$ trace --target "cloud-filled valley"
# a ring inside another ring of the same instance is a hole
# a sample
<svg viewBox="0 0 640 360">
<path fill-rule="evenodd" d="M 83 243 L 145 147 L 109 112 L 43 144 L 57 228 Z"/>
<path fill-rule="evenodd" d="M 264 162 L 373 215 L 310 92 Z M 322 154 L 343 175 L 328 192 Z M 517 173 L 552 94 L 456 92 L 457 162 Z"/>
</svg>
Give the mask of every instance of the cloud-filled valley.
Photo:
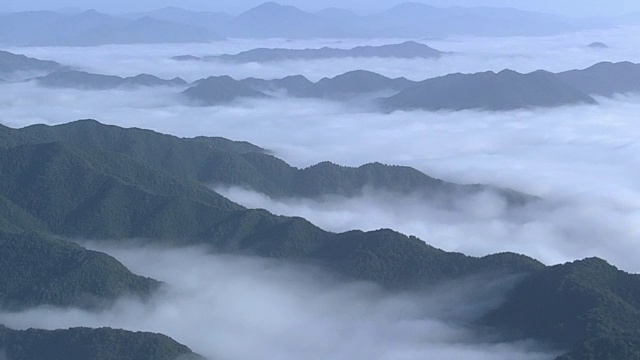
<svg viewBox="0 0 640 360">
<path fill-rule="evenodd" d="M 373 162 L 412 166 L 429 175 L 458 183 L 482 183 L 511 188 L 545 198 L 543 205 L 514 214 L 499 203 L 489 206 L 493 211 L 467 209 L 445 213 L 411 199 L 386 199 L 375 194 L 367 194 L 361 199 L 340 199 L 307 202 L 294 199 L 274 201 L 256 195 L 234 192 L 237 202 L 291 215 L 303 215 L 328 230 L 391 228 L 416 235 L 439 247 L 479 255 L 509 250 L 528 254 L 548 263 L 555 263 L 598 254 L 627 270 L 637 271 L 633 241 L 638 235 L 637 222 L 639 189 L 635 181 L 638 162 L 636 139 L 640 128 L 633 119 L 640 109 L 640 97 L 619 95 L 611 99 L 598 98 L 599 106 L 572 106 L 546 110 L 522 110 L 506 112 L 401 112 L 378 114 L 356 105 L 311 99 L 246 100 L 232 105 L 204 108 L 187 107 L 175 98 L 174 89 L 161 87 L 130 90 L 85 91 L 65 89 L 48 89 L 27 84 L 4 84 L 0 100 L 4 110 L 4 124 L 16 127 L 37 123 L 55 124 L 82 118 L 91 118 L 125 127 L 134 126 L 182 136 L 221 136 L 236 140 L 245 140 L 268 149 L 294 166 L 306 167 L 325 160 L 351 167 Z M 27 54 L 65 62 L 65 57 L 76 56 L 77 48 L 33 49 Z M 123 54 L 138 54 L 140 63 L 151 74 L 159 69 L 145 58 L 164 58 L 144 47 L 125 47 Z M 115 62 L 110 69 L 92 63 L 101 57 L 93 53 L 83 67 L 113 73 L 123 59 Z M 581 50 L 583 56 L 563 56 L 571 61 L 591 64 L 592 50 Z M 526 39 L 534 43 L 525 56 L 515 54 L 514 65 L 530 56 L 539 65 L 534 40 Z M 598 55 L 598 60 L 637 59 L 613 50 L 613 55 Z M 551 38 L 543 52 L 555 51 L 562 38 Z M 473 54 L 459 55 L 470 61 L 485 56 L 478 50 Z M 402 69 L 403 62 L 386 60 L 387 66 Z M 506 64 L 513 57 L 492 55 Z M 361 210 L 361 204 L 374 204 L 366 213 Z M 302 68 L 292 67 L 287 74 L 301 73 Z M 570 38 L 574 44 L 583 44 L 587 39 Z M 174 69 L 172 75 L 186 76 Z M 471 41 L 463 46 L 473 47 L 475 43 Z M 324 69 L 320 76 L 331 75 Z M 54 50 L 58 56 L 46 56 Z M 89 48 L 101 52 L 107 49 Z"/>
<path fill-rule="evenodd" d="M 15 329 L 34 327 L 49 329 L 82 326 L 100 327 L 107 326 L 139 331 L 161 332 L 192 348 L 195 352 L 212 359 L 221 358 L 233 360 L 252 359 L 258 354 L 270 359 L 347 359 L 416 359 L 428 356 L 444 359 L 511 359 L 540 360 L 553 358 L 554 352 L 535 342 L 499 343 L 491 333 L 466 328 L 460 324 L 477 318 L 500 303 L 502 295 L 516 279 L 503 278 L 469 279 L 442 285 L 424 292 L 412 293 L 389 293 L 370 283 L 343 282 L 331 275 L 307 265 L 288 264 L 265 259 L 213 255 L 200 248 L 173 249 L 108 245 L 91 246 L 114 256 L 134 271 L 164 281 L 166 286 L 146 303 L 123 298 L 111 308 L 100 312 L 89 312 L 73 309 L 38 308 L 20 313 L 0 313 L 0 321 Z"/>
<path fill-rule="evenodd" d="M 300 170 L 325 161 L 353 167 L 375 162 L 412 167 L 432 177 L 459 184 L 481 184 L 533 195 L 537 200 L 513 205 L 492 191 L 470 193 L 443 201 L 415 193 L 401 194 L 365 186 L 356 197 L 327 194 L 313 198 L 269 196 L 250 188 L 206 182 L 207 187 L 249 209 L 263 208 L 274 214 L 304 218 L 326 231 L 341 233 L 356 229 L 370 231 L 386 228 L 417 237 L 436 248 L 478 257 L 507 251 L 527 255 L 549 266 L 596 256 L 627 272 L 639 273 L 640 239 L 640 160 L 640 93 L 593 96 L 598 103 L 504 111 L 397 111 L 382 113 L 360 98 L 339 101 L 319 98 L 294 98 L 281 93 L 269 98 L 239 100 L 220 106 L 190 106 L 179 93 L 187 84 L 96 90 L 44 87 L 32 82 L 0 82 L 1 125 L 18 128 L 34 124 L 61 124 L 80 119 L 95 119 L 105 124 L 148 129 L 181 137 L 211 136 L 251 142 Z M 392 291 L 377 284 L 345 278 L 339 269 L 295 261 L 213 253 L 208 247 L 157 247 L 134 242 L 97 242 L 74 238 L 80 245 L 112 255 L 134 273 L 165 282 L 148 300 L 122 298 L 100 311 L 45 306 L 18 312 L 0 311 L 0 323 L 14 329 L 54 329 L 80 326 L 117 328 L 164 333 L 209 359 L 250 360 L 258 355 L 268 359 L 499 359 L 551 360 L 566 350 L 537 340 L 511 340 L 474 322 L 503 303 L 524 277 L 512 274 L 486 274 L 410 291 Z M 213 61 L 174 61 L 171 57 L 184 54 L 203 56 L 233 54 L 258 47 L 301 49 L 326 46 L 348 49 L 356 46 L 398 43 L 408 39 L 342 40 L 233 39 L 203 44 L 147 45 L 107 45 L 95 47 L 23 47 L 4 50 L 48 60 L 83 71 L 127 77 L 145 73 L 169 80 L 178 77 L 189 81 L 226 74 L 236 79 L 251 77 L 270 79 L 301 74 L 314 81 L 355 70 L 370 70 L 386 76 L 420 80 L 452 73 L 510 69 L 525 73 L 541 69 L 556 72 L 585 68 L 602 61 L 640 61 L 635 27 L 621 28 L 544 37 L 412 39 L 449 53 L 438 59 L 352 58 L 236 64 Z M 608 44 L 607 50 L 587 47 L 594 40 Z"/>
</svg>

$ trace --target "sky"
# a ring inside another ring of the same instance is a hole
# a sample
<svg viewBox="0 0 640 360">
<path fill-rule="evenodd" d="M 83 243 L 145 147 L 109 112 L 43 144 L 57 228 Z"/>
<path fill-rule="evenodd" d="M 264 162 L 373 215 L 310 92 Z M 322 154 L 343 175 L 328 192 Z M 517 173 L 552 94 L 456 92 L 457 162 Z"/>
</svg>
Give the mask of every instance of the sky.
<svg viewBox="0 0 640 360">
<path fill-rule="evenodd" d="M 53 9 L 68 7 L 86 8 L 91 7 L 101 11 L 110 12 L 116 12 L 141 11 L 160 8 L 167 6 L 175 6 L 197 10 L 211 10 L 237 13 L 264 2 L 264 0 L 220 0 L 213 2 L 202 0 L 140 0 L 120 1 L 98 0 L 92 1 L 89 6 L 86 1 L 76 0 L 23 0 L 21 1 L 4 1 L 0 3 L 0 11 L 11 11 Z M 511 7 L 527 10 L 547 12 L 575 17 L 592 16 L 613 16 L 631 12 L 640 11 L 640 2 L 633 0 L 610 0 L 605 3 L 601 0 L 567 0 L 563 1 L 549 0 L 540 0 L 536 1 L 526 0 L 431 0 L 423 3 L 439 6 L 488 6 Z M 374 11 L 393 6 L 404 1 L 392 0 L 379 0 L 374 2 L 361 0 L 327 0 L 320 2 L 309 0 L 280 0 L 279 3 L 293 5 L 308 10 L 317 10 L 328 7 L 338 7 L 361 11 Z"/>
</svg>

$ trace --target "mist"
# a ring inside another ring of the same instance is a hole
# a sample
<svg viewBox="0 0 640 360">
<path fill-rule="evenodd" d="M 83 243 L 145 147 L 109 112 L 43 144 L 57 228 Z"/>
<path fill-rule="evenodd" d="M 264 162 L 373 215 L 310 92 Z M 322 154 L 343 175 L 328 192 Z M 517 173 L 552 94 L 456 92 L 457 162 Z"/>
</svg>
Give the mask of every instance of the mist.
<svg viewBox="0 0 640 360">
<path fill-rule="evenodd" d="M 136 273 L 155 278 L 165 282 L 164 288 L 145 304 L 137 300 L 123 299 L 110 308 L 100 312 L 44 307 L 18 313 L 0 313 L 0 321 L 11 328 L 24 329 L 31 327 L 51 329 L 79 326 L 101 327 L 106 326 L 138 331 L 161 332 L 190 347 L 196 352 L 211 359 L 253 359 L 257 356 L 268 359 L 415 359 L 424 358 L 477 360 L 492 359 L 512 359 L 535 360 L 552 359 L 555 354 L 532 342 L 498 343 L 495 335 L 460 325 L 476 319 L 485 312 L 499 305 L 505 292 L 517 281 L 518 277 L 500 276 L 483 279 L 468 279 L 450 283 L 419 293 L 389 293 L 370 283 L 360 282 L 347 282 L 317 268 L 265 259 L 216 255 L 199 248 L 183 248 L 179 249 L 88 244 L 92 248 L 112 254 Z"/>
<path fill-rule="evenodd" d="M 627 271 L 638 272 L 640 224 L 639 146 L 640 126 L 636 120 L 640 107 L 640 95 L 620 95 L 610 99 L 598 98 L 599 105 L 494 112 L 476 111 L 444 112 L 400 111 L 389 114 L 376 113 L 358 104 L 310 99 L 281 98 L 245 101 L 218 107 L 187 107 L 172 88 L 142 88 L 135 90 L 89 91 L 41 88 L 32 83 L 0 84 L 0 102 L 5 126 L 19 127 L 37 123 L 59 124 L 87 117 L 118 126 L 146 128 L 179 136 L 221 136 L 236 140 L 245 140 L 268 149 L 290 164 L 303 168 L 325 160 L 351 167 L 373 162 L 410 166 L 436 178 L 458 183 L 479 183 L 509 188 L 541 197 L 542 201 L 520 209 L 507 208 L 501 200 L 489 195 L 464 200 L 455 209 L 444 209 L 421 199 L 367 191 L 357 198 L 291 199 L 271 199 L 248 189 L 217 189 L 247 207 L 262 207 L 279 214 L 303 216 L 329 231 L 389 228 L 418 236 L 433 246 L 479 256 L 508 250 L 532 256 L 550 265 L 589 256 L 600 256 Z M 457 54 L 437 60 L 344 59 L 304 63 L 291 62 L 234 66 L 216 63 L 177 63 L 168 57 L 180 54 L 232 53 L 257 46 L 301 48 L 321 46 L 325 42 L 272 40 L 264 44 L 252 41 L 226 41 L 216 45 L 142 46 L 111 46 L 88 48 L 24 48 L 24 53 L 97 72 L 125 76 L 145 72 L 167 78 L 179 76 L 189 79 L 228 73 L 240 79 L 247 76 L 276 77 L 302 73 L 314 79 L 364 67 L 391 76 L 405 76 L 416 79 L 457 71 L 471 72 L 508 67 L 522 72 L 541 68 L 556 71 L 589 66 L 601 60 L 640 62 L 640 48 L 632 28 L 621 29 L 544 38 L 471 39 L 459 38 L 426 42 L 431 46 Z M 608 42 L 609 50 L 590 50 L 584 45 L 594 40 Z M 330 46 L 351 47 L 357 43 L 344 42 Z"/>
<path fill-rule="evenodd" d="M 615 29 L 591 31 L 548 37 L 452 37 L 444 39 L 381 39 L 365 40 L 347 39 L 335 40 L 325 39 L 294 41 L 286 39 L 253 40 L 243 39 L 234 39 L 203 44 L 141 45 L 108 45 L 93 47 L 20 47 L 3 49 L 9 51 L 43 59 L 53 60 L 91 72 L 123 76 L 134 76 L 145 72 L 164 78 L 182 77 L 189 82 L 215 75 L 228 75 L 238 79 L 249 77 L 270 79 L 301 74 L 316 82 L 323 77 L 331 77 L 353 70 L 368 70 L 390 77 L 405 77 L 416 81 L 457 72 L 468 73 L 487 71 L 499 71 L 507 68 L 521 72 L 529 72 L 541 69 L 556 72 L 587 67 L 602 61 L 625 61 L 640 62 L 640 48 L 637 37 L 638 27 L 623 27 Z M 382 45 L 402 42 L 407 40 L 414 40 L 451 54 L 438 59 L 413 59 L 351 58 L 240 64 L 219 62 L 175 61 L 170 57 L 181 55 L 193 55 L 197 56 L 231 54 L 256 48 L 281 48 L 296 49 L 329 47 L 347 49 L 364 45 Z M 597 41 L 606 43 L 610 49 L 600 50 L 588 48 L 588 44 Z"/>
</svg>

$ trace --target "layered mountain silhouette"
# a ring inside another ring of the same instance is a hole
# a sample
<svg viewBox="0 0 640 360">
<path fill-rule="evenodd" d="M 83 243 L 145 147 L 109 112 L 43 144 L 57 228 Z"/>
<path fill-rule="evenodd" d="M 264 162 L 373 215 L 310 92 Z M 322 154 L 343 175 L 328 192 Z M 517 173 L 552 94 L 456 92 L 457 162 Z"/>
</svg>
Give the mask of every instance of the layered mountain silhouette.
<svg viewBox="0 0 640 360">
<path fill-rule="evenodd" d="M 206 106 L 226 104 L 240 99 L 253 98 L 268 98 L 269 96 L 246 85 L 228 76 L 218 76 L 216 77 L 211 77 L 197 81 L 196 85 L 182 92 L 185 98 L 189 100 L 194 104 L 202 106 Z"/>
<path fill-rule="evenodd" d="M 349 49 L 341 49 L 326 47 L 315 49 L 293 49 L 271 48 L 259 48 L 246 51 L 233 55 L 225 55 L 204 57 L 202 60 L 216 60 L 228 62 L 240 63 L 285 61 L 286 60 L 315 60 L 333 58 L 371 58 L 375 57 L 384 58 L 423 58 L 428 59 L 441 57 L 444 53 L 434 49 L 426 45 L 412 41 L 408 41 L 398 44 L 393 44 L 377 46 L 360 46 Z M 184 56 L 178 60 L 185 60 Z"/>
<path fill-rule="evenodd" d="M 538 71 L 527 74 L 523 74 L 509 70 L 505 70 L 498 73 L 490 72 L 471 74 L 454 74 L 427 80 L 420 82 L 396 95 L 381 101 L 383 108 L 390 111 L 419 109 L 428 110 L 454 110 L 477 109 L 498 111 L 538 107 L 555 107 L 574 104 L 596 104 L 595 100 L 589 96 L 565 83 L 554 74 L 544 71 Z"/>
<path fill-rule="evenodd" d="M 267 80 L 252 78 L 237 80 L 227 77 L 214 77 L 197 81 L 193 87 L 182 93 L 190 99 L 201 104 L 214 105 L 226 103 L 241 98 L 264 98 L 268 97 L 267 93 L 285 91 L 287 95 L 305 98 L 327 98 L 342 99 L 361 96 L 376 95 L 385 92 L 393 93 L 411 86 L 415 83 L 405 78 L 392 79 L 369 71 L 356 70 L 331 78 L 324 78 L 315 83 L 302 76 L 291 76 L 281 79 Z"/>
<path fill-rule="evenodd" d="M 580 81 L 589 81 L 590 74 L 583 72 L 577 73 L 577 80 L 570 77 L 571 73 L 555 74 L 544 71 L 523 74 L 509 70 L 471 74 L 453 74 L 417 82 L 402 78 L 393 79 L 368 71 L 356 70 L 331 78 L 325 78 L 315 83 L 301 76 L 294 76 L 273 80 L 264 80 L 252 78 L 241 80 L 235 80 L 229 77 L 200 80 L 194 86 L 183 93 L 190 99 L 200 104 L 211 105 L 220 105 L 241 98 L 266 98 L 268 93 L 283 91 L 290 96 L 308 98 L 324 98 L 342 100 L 359 97 L 368 98 L 386 111 L 422 109 L 431 111 L 477 109 L 499 111 L 527 108 L 546 107 L 554 107 L 579 104 L 595 104 L 596 100 L 572 85 L 587 89 Z M 632 81 L 621 83 L 620 89 L 626 89 Z M 635 68 L 623 69 L 621 73 L 628 73 Z M 386 94 L 389 98 L 375 99 Z M 615 67 L 623 67 L 620 63 Z"/>
<path fill-rule="evenodd" d="M 591 28 L 589 22 L 547 14 L 522 11 L 510 8 L 475 7 L 471 8 L 452 7 L 440 8 L 418 3 L 404 3 L 382 12 L 370 15 L 359 15 L 343 9 L 326 9 L 316 13 L 306 12 L 292 6 L 268 2 L 246 11 L 236 16 L 222 13 L 192 11 L 174 7 L 169 7 L 153 11 L 113 16 L 91 10 L 79 13 L 60 13 L 49 11 L 40 11 L 0 14 L 0 45 L 13 46 L 87 46 L 108 44 L 161 43 L 177 43 L 208 42 L 228 38 L 382 38 L 405 38 L 438 37 L 457 35 L 508 36 L 550 35 Z"/>
<path fill-rule="evenodd" d="M 69 284 L 83 283 L 84 279 L 114 279 L 116 290 L 107 299 L 129 289 L 126 281 L 133 281 L 133 290 L 150 281 L 136 277 L 106 257 L 49 237 L 76 236 L 95 240 L 143 238 L 150 242 L 180 245 L 204 244 L 221 253 L 248 254 L 308 262 L 321 265 L 348 278 L 373 281 L 391 289 L 420 289 L 454 279 L 473 277 L 480 280 L 484 274 L 519 274 L 521 279 L 500 305 L 474 325 L 488 326 L 506 339 L 532 338 L 545 341 L 566 351 L 561 360 L 581 358 L 605 359 L 637 353 L 639 341 L 640 277 L 622 272 L 600 259 L 591 259 L 550 267 L 524 256 L 506 253 L 477 258 L 435 249 L 419 239 L 387 230 L 368 232 L 354 231 L 338 234 L 323 231 L 302 218 L 275 216 L 263 210 L 249 210 L 229 201 L 192 178 L 231 177 L 237 185 L 260 171 L 287 184 L 283 189 L 295 189 L 297 182 L 310 191 L 323 192 L 327 189 L 358 187 L 364 182 L 403 189 L 425 181 L 440 192 L 449 185 L 406 168 L 391 168 L 376 164 L 354 169 L 323 163 L 309 169 L 294 171 L 294 178 L 286 173 L 286 163 L 263 161 L 270 157 L 257 147 L 215 138 L 181 139 L 138 129 L 121 129 L 87 120 L 55 127 L 35 126 L 20 130 L 0 127 L 0 171 L 4 179 L 0 186 L 2 226 L 0 237 L 9 251 L 3 253 L 2 261 L 14 261 L 4 254 L 22 254 L 7 271 L 20 271 L 26 275 L 15 279 L 17 284 L 30 291 L 50 288 L 45 294 L 55 294 Z M 102 344 L 111 344 L 110 351 L 130 351 L 121 358 L 147 358 L 134 352 L 146 348 L 149 340 L 161 351 L 154 359 L 191 353 L 187 349 L 167 338 L 141 334 L 85 329 L 71 337 L 35 330 L 28 334 L 0 328 L 0 341 L 4 344 L 24 344 L 21 336 L 35 336 L 37 346 L 18 346 L 19 350 L 47 349 L 51 335 L 66 349 L 103 349 Z M 108 359 L 99 351 L 92 359 Z M 205 165 L 193 164 L 198 159 L 208 159 Z M 87 256 L 96 260 L 77 263 Z M 69 262 L 70 269 L 58 267 Z M 35 229 L 41 234 L 28 235 Z M 248 162 L 235 162 L 242 157 Z"/>
<path fill-rule="evenodd" d="M 636 64 L 629 62 L 620 62 L 616 63 L 606 62 L 602 62 L 585 69 L 562 72 L 557 75 L 560 80 L 576 89 L 588 94 L 608 97 L 616 94 L 633 93 L 640 92 L 640 64 Z"/>
<path fill-rule="evenodd" d="M 54 72 L 42 77 L 35 78 L 34 81 L 43 86 L 59 88 L 72 88 L 90 90 L 105 90 L 119 88 L 132 88 L 144 86 L 146 87 L 159 86 L 186 86 L 187 82 L 180 78 L 176 78 L 169 80 L 164 80 L 152 75 L 142 74 L 132 77 L 122 77 L 110 75 L 104 75 L 96 74 L 80 71 L 65 71 L 63 72 Z"/>
<path fill-rule="evenodd" d="M 65 67 L 58 63 L 53 61 L 48 61 L 32 58 L 22 55 L 15 54 L 5 51 L 0 51 L 0 75 L 9 75 L 18 72 L 49 72 L 65 70 Z"/>
<path fill-rule="evenodd" d="M 82 13 L 69 15 L 48 11 L 25 12 L 4 14 L 0 15 L 0 44 L 10 46 L 91 46 L 107 44 L 166 43 L 208 42 L 222 38 L 206 29 L 189 24 L 163 20 L 146 16 L 133 19 L 122 18 L 100 13 L 94 10 L 90 10 Z"/>
</svg>

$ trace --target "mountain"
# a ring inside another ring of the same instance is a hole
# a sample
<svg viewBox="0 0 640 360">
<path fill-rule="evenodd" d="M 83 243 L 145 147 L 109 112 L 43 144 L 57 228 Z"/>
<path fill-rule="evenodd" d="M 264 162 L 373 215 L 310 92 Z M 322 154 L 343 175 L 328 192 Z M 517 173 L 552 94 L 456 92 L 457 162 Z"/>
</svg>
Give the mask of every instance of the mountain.
<svg viewBox="0 0 640 360">
<path fill-rule="evenodd" d="M 90 46 L 106 44 L 202 42 L 221 40 L 225 37 L 234 38 L 279 38 L 292 39 L 327 38 L 331 39 L 344 38 L 405 38 L 442 37 L 466 35 L 475 36 L 544 36 L 597 28 L 611 28 L 622 23 L 634 23 L 637 17 L 631 16 L 613 21 L 565 18 L 549 14 L 523 11 L 511 8 L 473 7 L 435 7 L 419 3 L 403 3 L 380 13 L 369 15 L 359 15 L 343 9 L 332 8 L 313 13 L 303 11 L 295 7 L 268 2 L 235 16 L 213 12 L 199 12 L 173 7 L 168 7 L 153 11 L 115 16 L 100 13 L 94 10 L 82 12 L 57 12 L 47 11 L 0 14 L 0 45 L 15 46 Z"/>
<path fill-rule="evenodd" d="M 187 347 L 166 336 L 159 334 L 126 331 L 108 328 L 93 329 L 85 328 L 75 328 L 51 331 L 32 329 L 19 331 L 10 329 L 0 325 L 0 346 L 3 350 L 3 359 L 12 360 L 110 360 L 114 359 L 123 360 L 203 360 L 203 358 L 195 354 Z"/>
<path fill-rule="evenodd" d="M 609 46 L 602 42 L 594 42 L 587 45 L 588 48 L 595 49 L 608 49 L 609 47 Z"/>
<path fill-rule="evenodd" d="M 32 79 L 40 85 L 58 88 L 72 88 L 88 90 L 103 90 L 119 88 L 131 88 L 143 86 L 186 86 L 187 82 L 180 78 L 175 78 L 171 80 L 164 80 L 154 76 L 146 74 L 142 74 L 132 77 L 128 77 L 124 78 L 116 76 L 93 74 L 81 71 L 65 71 L 63 72 L 54 72 L 42 77 Z"/>
<path fill-rule="evenodd" d="M 369 71 L 358 70 L 345 73 L 332 78 L 324 78 L 315 83 L 300 75 L 271 80 L 251 78 L 236 80 L 227 76 L 221 77 L 212 77 L 195 82 L 193 87 L 182 93 L 199 105 L 218 105 L 228 103 L 240 98 L 264 98 L 268 96 L 263 92 L 273 92 L 284 91 L 290 96 L 310 98 L 330 98 L 342 100 L 349 97 L 372 96 L 382 92 L 395 93 L 415 85 L 413 81 L 403 78 L 392 79 Z"/>
<path fill-rule="evenodd" d="M 526 108 L 543 107 L 553 107 L 576 104 L 596 104 L 595 100 L 584 93 L 566 84 L 553 74 L 545 71 L 538 71 L 527 74 L 523 74 L 509 70 L 505 70 L 498 73 L 490 72 L 471 74 L 454 74 L 422 81 L 392 97 L 380 100 L 381 106 L 388 111 L 418 109 L 431 110 L 455 110 L 476 109 L 498 111 Z"/>
<path fill-rule="evenodd" d="M 499 269 L 521 270 L 535 268 L 540 264 L 527 258 L 511 255 L 478 259 L 444 252 L 426 245 L 423 241 L 387 230 L 367 233 L 357 231 L 341 234 L 325 232 L 303 219 L 275 216 L 263 210 L 247 210 L 199 184 L 180 177 L 174 177 L 160 167 L 154 169 L 126 155 L 87 147 L 79 148 L 70 143 L 45 143 L 13 146 L 0 151 L 0 172 L 3 176 L 0 193 L 9 203 L 42 227 L 50 234 L 95 239 L 114 239 L 143 238 L 183 245 L 201 242 L 207 243 L 219 251 L 318 261 L 349 276 L 376 281 L 394 287 L 433 283 L 441 279 L 463 276 L 472 272 Z M 228 178 L 238 178 L 240 182 L 246 174 L 227 162 L 212 171 Z M 404 257 L 407 268 L 386 267 L 386 262 L 393 262 Z M 255 163 L 279 176 L 280 171 L 266 163 Z M 110 128 L 94 128 L 94 132 L 103 130 L 107 139 Z M 31 226 L 24 220 L 25 228 L 13 231 L 28 231 Z M 19 138 L 19 131 L 7 137 Z M 359 187 L 357 175 L 352 186 Z M 432 180 L 442 187 L 447 184 Z M 433 272 L 423 270 L 434 266 Z M 407 266 L 413 264 L 414 272 Z M 255 156 L 260 153 L 244 153 Z M 387 255 L 380 258 L 381 251 Z"/>
<path fill-rule="evenodd" d="M 488 191 L 503 195 L 508 202 L 521 203 L 534 198 L 524 194 L 484 185 L 458 185 L 430 177 L 412 168 L 379 164 L 367 164 L 355 169 L 326 162 L 304 169 L 298 169 L 267 153 L 262 148 L 246 143 L 217 138 L 205 138 L 183 139 L 139 129 L 125 129 L 101 124 L 95 121 L 85 120 L 57 126 L 36 125 L 17 130 L 0 127 L 0 143 L 12 147 L 25 144 L 36 144 L 52 142 L 63 142 L 89 150 L 94 149 L 119 153 L 172 176 L 205 183 L 226 186 L 242 186 L 275 197 L 301 197 L 314 198 L 326 195 L 356 196 L 367 188 L 404 195 L 419 194 L 428 198 L 460 196 Z"/>
<path fill-rule="evenodd" d="M 569 85 L 587 94 L 610 97 L 616 94 L 633 93 L 640 92 L 640 64 L 636 64 L 628 62 L 610 63 L 612 62 L 602 62 L 582 70 L 573 70 L 560 73 L 557 75 L 560 80 Z"/>
<path fill-rule="evenodd" d="M 548 14 L 523 11 L 512 8 L 472 7 L 455 7 L 441 8 L 414 2 L 407 2 L 395 6 L 381 13 L 372 15 L 368 18 L 369 22 L 382 32 L 388 37 L 416 37 L 420 36 L 441 37 L 456 35 L 495 36 L 534 36 L 551 35 L 578 30 L 576 26 L 571 24 L 571 20 Z"/>
<path fill-rule="evenodd" d="M 331 78 L 324 78 L 306 89 L 306 90 L 294 95 L 305 97 L 330 98 L 344 98 L 344 96 L 353 96 L 376 93 L 386 91 L 398 92 L 416 84 L 405 78 L 401 78 L 391 79 L 373 72 L 360 70 L 356 70 Z"/>
<path fill-rule="evenodd" d="M 286 5 L 282 5 L 271 2 L 267 2 L 245 12 L 232 19 L 225 28 L 223 34 L 229 37 L 248 38 L 295 38 L 340 37 L 342 34 L 329 22 L 316 15 L 305 12 L 295 7 Z"/>
<path fill-rule="evenodd" d="M 4 51 L 0 51 L 0 75 L 10 75 L 16 72 L 50 72 L 63 70 L 66 68 L 54 61 L 46 61 L 28 57 L 24 55 L 19 55 Z"/>
<path fill-rule="evenodd" d="M 640 352 L 640 275 L 632 275 L 619 270 L 601 259 L 592 258 L 565 264 L 549 267 L 537 272 L 526 278 L 515 287 L 508 296 L 507 302 L 487 315 L 482 321 L 488 324 L 498 324 L 514 338 L 535 338 L 567 348 L 574 349 L 570 353 L 559 358 L 563 360 L 576 359 L 634 359 Z"/>
<path fill-rule="evenodd" d="M 222 12 L 198 11 L 194 11 L 177 7 L 170 6 L 147 12 L 126 14 L 125 17 L 132 20 L 143 18 L 151 18 L 174 23 L 187 24 L 206 29 L 214 33 L 219 33 L 223 30 L 227 23 L 233 19 L 233 16 Z"/>
<path fill-rule="evenodd" d="M 16 234 L 0 232 L 0 306 L 4 310 L 18 310 L 36 306 L 49 305 L 64 307 L 70 306 L 91 307 L 101 306 L 124 295 L 148 296 L 160 284 L 153 280 L 134 275 L 115 259 L 105 254 L 87 250 L 67 241 L 59 240 L 35 233 L 22 233 Z M 42 226 L 38 225 L 26 229 L 38 229 Z"/>
<path fill-rule="evenodd" d="M 179 155 L 193 151 L 197 158 L 207 158 L 199 152 L 208 147 L 211 160 L 204 169 L 210 169 L 217 156 L 228 161 L 211 172 L 243 182 L 251 172 L 260 169 L 278 179 L 291 181 L 285 189 L 295 188 L 283 162 L 255 162 L 255 169 L 248 167 L 251 160 L 270 156 L 262 152 L 251 152 L 248 144 L 216 141 L 206 138 L 180 139 L 138 129 L 127 130 L 84 121 L 55 127 L 39 126 L 16 130 L 0 126 L 0 200 L 0 216 L 20 220 L 0 222 L 11 225 L 16 240 L 3 254 L 12 262 L 11 255 L 19 252 L 26 260 L 17 259 L 18 267 L 35 268 L 32 273 L 58 274 L 57 266 L 81 264 L 76 259 L 100 255 L 85 254 L 81 248 L 66 249 L 67 243 L 52 240 L 54 250 L 40 250 L 41 241 L 30 242 L 22 232 L 35 227 L 51 235 L 78 236 L 95 240 L 143 238 L 150 242 L 180 245 L 205 244 L 222 253 L 255 255 L 317 264 L 346 278 L 374 281 L 389 289 L 417 290 L 454 279 L 473 277 L 478 280 L 484 274 L 517 274 L 521 278 L 506 295 L 505 301 L 473 325 L 487 327 L 488 331 L 499 331 L 505 339 L 533 338 L 563 350 L 560 360 L 628 358 L 640 351 L 640 275 L 627 274 L 599 259 L 589 259 L 556 266 L 546 266 L 526 256 L 504 253 L 479 258 L 439 250 L 414 237 L 387 230 L 367 232 L 351 231 L 339 234 L 323 231 L 302 218 L 275 216 L 263 210 L 244 209 L 184 176 L 173 175 Z M 429 185 L 442 189 L 449 185 L 407 168 L 390 169 L 378 163 L 354 169 L 323 163 L 309 169 L 294 171 L 305 191 L 326 191 L 339 185 L 346 189 L 359 187 L 362 182 L 379 182 L 381 186 L 412 187 L 414 182 L 427 181 Z M 84 329 L 84 333 L 44 342 L 59 344 L 61 349 L 89 346 L 104 352 L 103 344 L 109 344 L 109 353 L 129 352 L 120 358 L 146 358 L 148 349 L 138 337 L 147 335 L 120 332 L 116 334 Z M 30 283 L 26 290 L 43 288 L 41 280 L 27 270 L 18 281 Z M 68 282 L 102 274 L 99 266 L 96 270 L 71 271 Z M 161 336 L 160 354 L 166 354 L 167 345 L 188 355 L 187 349 Z M 0 328 L 0 340 L 7 350 L 7 339 L 24 334 Z M 20 352 L 38 348 L 42 345 L 19 345 Z M 169 146 L 161 153 L 146 153 L 173 143 L 178 151 Z M 69 137 L 68 141 L 50 143 L 51 137 Z M 246 155 L 247 164 L 230 161 Z M 61 357 L 54 349 L 45 347 L 46 351 Z M 52 333 L 29 330 L 46 337 Z M 214 150 L 216 145 L 226 148 L 227 152 Z M 4 276 L 5 281 L 13 282 L 13 276 Z M 188 169 L 196 165 L 182 165 Z"/>
<path fill-rule="evenodd" d="M 183 95 L 191 102 L 197 105 L 204 106 L 220 105 L 232 102 L 240 99 L 253 98 L 268 98 L 269 96 L 259 91 L 253 89 L 227 76 L 221 76 L 217 77 L 211 77 L 198 81 L 196 85 L 182 92 Z"/>
<path fill-rule="evenodd" d="M 82 149 L 58 142 L 16 146 L 0 151 L 0 171 L 3 177 L 0 193 L 13 207 L 18 207 L 45 226 L 46 230 L 52 234 L 73 238 L 77 237 L 115 239 L 139 237 L 158 238 L 178 237 L 183 238 L 202 236 L 217 221 L 242 208 L 199 184 L 178 180 L 123 155 L 90 149 Z M 30 231 L 30 227 L 19 230 Z"/>
<path fill-rule="evenodd" d="M 268 62 L 290 60 L 314 60 L 332 58 L 370 58 L 374 57 L 385 58 L 438 58 L 445 54 L 426 45 L 412 41 L 408 41 L 398 44 L 394 44 L 378 46 L 360 46 L 349 49 L 340 49 L 325 47 L 318 49 L 305 49 L 301 50 L 293 49 L 279 49 L 259 48 L 246 51 L 233 55 L 223 55 L 204 58 L 207 60 L 217 60 L 237 63 Z"/>
<path fill-rule="evenodd" d="M 293 75 L 295 76 L 290 76 L 280 79 L 267 80 L 254 78 L 247 78 L 239 81 L 252 89 L 264 92 L 275 92 L 285 90 L 288 95 L 297 96 L 302 96 L 307 93 L 314 83 L 302 75 Z"/>
<path fill-rule="evenodd" d="M 0 15 L 0 44 L 11 46 L 92 46 L 108 44 L 167 43 L 190 42 L 206 42 L 223 39 L 221 37 L 204 28 L 186 24 L 146 17 L 131 20 L 100 13 L 94 10 L 90 10 L 77 14 L 62 14 L 54 12 L 25 12 L 4 14 Z"/>
</svg>

